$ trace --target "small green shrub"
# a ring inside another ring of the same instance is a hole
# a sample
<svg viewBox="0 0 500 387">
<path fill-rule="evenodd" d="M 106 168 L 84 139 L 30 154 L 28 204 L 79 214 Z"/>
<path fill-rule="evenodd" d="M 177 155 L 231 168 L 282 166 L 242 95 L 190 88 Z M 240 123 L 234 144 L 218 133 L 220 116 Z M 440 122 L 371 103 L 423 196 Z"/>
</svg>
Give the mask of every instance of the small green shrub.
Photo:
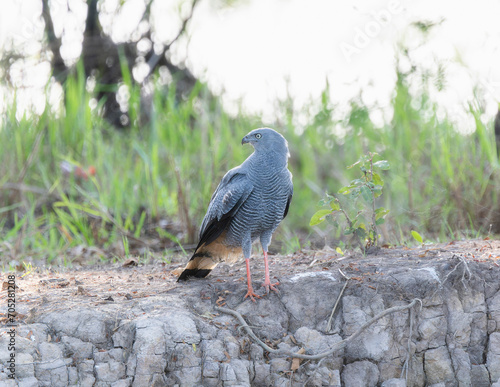
<svg viewBox="0 0 500 387">
<path fill-rule="evenodd" d="M 364 254 L 369 247 L 377 245 L 378 236 L 377 231 L 377 226 L 385 222 L 385 216 L 389 213 L 388 209 L 376 206 L 376 200 L 382 193 L 384 182 L 377 170 L 386 170 L 390 168 L 387 160 L 374 161 L 374 157 L 378 154 L 369 152 L 368 154 L 361 156 L 357 162 L 348 167 L 350 169 L 356 166 L 360 169 L 361 173 L 360 177 L 351 181 L 349 185 L 340 188 L 337 195 L 331 195 L 327 193 L 325 199 L 320 201 L 320 205 L 328 207 L 319 210 L 311 217 L 310 226 L 318 225 L 328 218 L 335 227 L 342 227 L 344 235 L 352 235 L 352 240 Z"/>
</svg>

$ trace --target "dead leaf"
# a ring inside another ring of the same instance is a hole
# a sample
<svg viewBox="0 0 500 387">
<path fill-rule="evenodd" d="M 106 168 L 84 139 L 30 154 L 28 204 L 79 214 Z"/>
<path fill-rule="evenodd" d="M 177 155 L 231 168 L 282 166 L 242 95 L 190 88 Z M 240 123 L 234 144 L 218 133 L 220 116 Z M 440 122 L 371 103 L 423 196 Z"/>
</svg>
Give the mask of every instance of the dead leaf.
<svg viewBox="0 0 500 387">
<path fill-rule="evenodd" d="M 125 267 L 129 267 L 138 266 L 138 260 L 135 258 L 128 258 L 123 264 L 122 266 Z"/>
<path fill-rule="evenodd" d="M 227 303 L 223 302 L 226 300 L 221 296 L 219 296 L 216 302 L 216 304 L 220 307 L 224 306 Z"/>
<path fill-rule="evenodd" d="M 301 363 L 303 359 L 295 358 L 292 359 L 291 367 L 291 371 L 295 371 L 299 369 L 300 363 Z M 305 353 L 305 349 L 303 348 L 302 348 L 296 353 L 301 354 Z"/>
<path fill-rule="evenodd" d="M 71 235 L 65 227 L 61 225 L 58 225 L 57 227 L 61 233 L 62 235 L 63 233 L 66 238 L 70 243 L 73 239 Z"/>
<path fill-rule="evenodd" d="M 69 285 L 70 283 L 67 279 L 63 278 L 52 278 L 50 279 L 44 279 L 40 280 L 40 283 L 43 285 L 50 285 L 51 288 L 58 287 L 65 287 Z"/>
<path fill-rule="evenodd" d="M 89 293 L 83 288 L 84 287 L 79 285 L 77 288 L 77 294 L 76 292 L 77 296 L 79 294 L 86 295 Z"/>
</svg>

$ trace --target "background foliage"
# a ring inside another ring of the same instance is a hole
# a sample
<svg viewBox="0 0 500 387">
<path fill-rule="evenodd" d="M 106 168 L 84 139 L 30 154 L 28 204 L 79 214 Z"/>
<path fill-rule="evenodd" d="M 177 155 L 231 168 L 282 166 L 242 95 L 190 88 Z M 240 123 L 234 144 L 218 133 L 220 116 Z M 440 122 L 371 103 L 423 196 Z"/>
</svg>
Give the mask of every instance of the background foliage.
<svg viewBox="0 0 500 387">
<path fill-rule="evenodd" d="M 268 123 L 241 111 L 236 115 L 229 115 L 223 108 L 220 96 L 213 96 L 206 85 L 196 80 L 185 66 L 172 63 L 170 56 L 170 46 L 183 35 L 198 1 L 192 1 L 176 35 L 170 42 L 154 42 L 154 32 L 148 27 L 125 42 L 115 43 L 99 24 L 97 0 L 90 1 L 84 27 L 81 59 L 74 66 L 59 55 L 63 40 L 55 32 L 48 1 L 43 0 L 41 17 L 44 21 L 44 52 L 39 58 L 49 59 L 53 74 L 46 89 L 58 80 L 64 92 L 60 107 L 47 102 L 42 115 L 29 111 L 19 114 L 16 84 L 9 75 L 14 67 L 25 59 L 18 53 L 0 53 L 4 81 L 13 93 L 0 114 L 0 246 L 3 265 L 16 265 L 24 261 L 39 263 L 92 263 L 100 259 L 107 261 L 138 253 L 147 260 L 152 255 L 168 260 L 196 242 L 197 231 L 211 195 L 225 172 L 243 161 L 251 152 L 250 148 L 241 146 L 241 138 L 253 128 L 269 126 L 281 132 L 289 142 L 295 191 L 289 215 L 276 234 L 273 249 L 289 253 L 304 247 L 338 246 L 345 237 L 341 231 L 327 224 L 311 227 L 309 222 L 325 192 L 334 193 L 356 178 L 356 170 L 345 168 L 369 152 L 375 152 L 390 163 L 390 170 L 383 171 L 384 195 L 377 198 L 376 206 L 390 210 L 385 223 L 378 228 L 383 244 L 415 243 L 410 231 L 415 231 L 427 241 L 484 236 L 500 232 L 498 152 L 492 122 L 484 122 L 481 95 L 462 114 L 476 124 L 471 133 L 460 133 L 452 122 L 429 97 L 430 85 L 439 90 L 446 86 L 446 73 L 437 62 L 435 75 L 411 66 L 405 71 L 395 64 L 397 80 L 383 125 L 371 118 L 381 107 L 365 105 L 361 96 L 351 100 L 349 110 L 341 115 L 329 98 L 331 94 L 327 83 L 321 98 L 298 111 L 290 97 L 277 103 L 277 119 Z M 151 65 L 142 83 L 132 74 L 146 62 Z M 402 46 L 399 54 L 412 64 L 410 52 Z M 96 172 L 82 178 L 76 170 L 88 171 L 91 166 Z M 151 19 L 150 7 L 146 7 L 142 19 L 146 22 Z M 152 43 L 146 51 L 137 48 L 145 41 Z M 165 71 L 170 74 L 170 81 L 165 82 Z M 153 43 L 162 47 L 158 55 Z"/>
<path fill-rule="evenodd" d="M 179 102 L 175 96 L 175 87 L 155 87 L 151 97 L 150 115 L 147 120 L 140 119 L 139 104 L 131 104 L 132 127 L 126 132 L 116 130 L 100 116 L 98 108 L 90 109 L 92 96 L 86 89 L 84 75 L 77 73 L 65 83 L 66 95 L 62 113 L 54 113 L 49 106 L 41 116 L 27 116 L 17 120 L 15 98 L 2 118 L 0 134 L 0 176 L 1 249 L 12 259 L 27 258 L 35 261 L 72 260 L 70 250 L 80 246 L 98 246 L 106 252 L 103 257 L 123 256 L 123 236 L 140 251 L 157 250 L 195 242 L 197 230 L 212 192 L 225 172 L 245 159 L 252 150 L 240 145 L 240 139 L 250 130 L 263 124 L 258 118 L 241 114 L 234 118 L 225 113 L 218 100 L 210 95 L 203 84 L 198 83 L 187 98 Z M 425 94 L 413 95 L 408 91 L 405 74 L 400 73 L 392 102 L 393 118 L 382 127 L 375 127 L 370 118 L 369 109 L 358 100 L 351 101 L 351 110 L 340 122 L 332 119 L 333 109 L 325 92 L 314 114 L 307 113 L 307 125 L 296 124 L 295 114 L 284 101 L 282 105 L 285 119 L 270 124 L 288 138 L 291 154 L 290 167 L 294 175 L 295 191 L 291 212 L 275 238 L 284 251 L 292 251 L 306 244 L 336 244 L 341 235 L 324 225 L 319 228 L 309 228 L 309 221 L 325 191 L 335 192 L 354 178 L 356 171 L 346 168 L 368 151 L 377 151 L 392 167 L 384 173 L 384 193 L 377 204 L 390 210 L 386 223 L 380 227 L 384 242 L 401 244 L 411 241 L 410 230 L 417 230 L 427 240 L 440 240 L 487 235 L 498 230 L 498 158 L 491 124 L 482 124 L 478 107 L 471 106 L 468 113 L 476 119 L 476 130 L 467 136 L 457 132 L 446 118 L 436 117 L 437 107 L 430 103 Z M 84 168 L 94 166 L 96 175 L 86 180 L 65 174 L 59 165 L 65 161 Z M 130 84 L 131 100 L 141 101 L 140 88 Z M 343 129 L 342 135 L 334 134 L 339 126 Z"/>
</svg>

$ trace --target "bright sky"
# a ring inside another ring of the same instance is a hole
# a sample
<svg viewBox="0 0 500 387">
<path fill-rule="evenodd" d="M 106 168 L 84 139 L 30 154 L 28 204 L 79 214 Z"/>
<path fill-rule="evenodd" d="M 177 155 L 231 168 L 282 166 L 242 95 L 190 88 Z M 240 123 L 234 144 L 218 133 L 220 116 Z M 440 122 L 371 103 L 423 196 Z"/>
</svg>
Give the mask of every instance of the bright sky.
<svg viewBox="0 0 500 387">
<path fill-rule="evenodd" d="M 267 118 L 273 116 L 276 98 L 285 98 L 287 85 L 297 108 L 318 99 L 328 80 L 333 101 L 341 106 L 360 92 L 365 103 L 379 105 L 388 119 L 391 112 L 384 109 L 389 103 L 396 76 L 394 69 L 396 46 L 401 43 L 411 49 L 413 61 L 421 68 L 436 72 L 437 60 L 444 65 L 447 77 L 446 89 L 442 92 L 433 91 L 432 97 L 463 125 L 463 106 L 473 98 L 473 87 L 478 85 L 485 95 L 487 120 L 496 113 L 500 99 L 500 0 L 471 2 L 462 0 L 421 1 L 397 0 L 361 0 L 346 2 L 327 0 L 241 0 L 233 7 L 214 6 L 217 0 L 201 0 L 189 29 L 190 41 L 181 41 L 175 49 L 177 59 L 188 59 L 188 66 L 216 92 L 224 91 L 224 100 L 228 109 L 233 110 L 240 98 L 246 111 L 260 112 Z M 34 17 L 41 6 L 40 0 L 8 1 L 0 15 L 0 48 L 6 46 L 9 35 L 24 43 L 23 50 L 29 54 L 36 55 L 40 43 L 27 43 L 44 28 Z M 119 5 L 119 0 L 104 0 L 101 21 L 106 23 L 114 38 L 118 40 L 137 27 L 144 0 L 128 0 L 120 15 L 113 22 L 110 16 Z M 157 0 L 153 9 L 157 34 L 166 42 L 175 35 L 181 22 L 177 11 L 179 0 Z M 68 0 L 72 12 L 64 14 L 65 31 L 76 40 L 81 33 L 78 18 L 85 8 L 80 0 Z M 421 33 L 408 25 L 421 20 L 442 23 L 432 30 L 425 45 Z M 31 84 L 41 83 L 39 74 L 47 74 L 51 69 L 41 66 L 37 70 L 25 72 Z M 79 56 L 79 44 L 67 44 L 67 57 Z M 66 8 L 66 0 L 51 0 L 56 13 Z"/>
<path fill-rule="evenodd" d="M 500 99 L 500 1 L 453 1 L 361 0 L 349 2 L 338 2 L 329 0 L 293 1 L 271 0 L 267 1 L 250 1 L 246 4 L 216 12 L 204 2 L 204 8 L 195 20 L 189 51 L 190 66 L 198 76 L 203 76 L 215 90 L 224 89 L 227 102 L 242 98 L 246 109 L 272 113 L 273 101 L 286 95 L 285 79 L 289 79 L 290 89 L 298 108 L 312 98 L 318 99 L 328 78 L 333 101 L 342 105 L 363 90 L 362 99 L 369 104 L 376 102 L 384 108 L 389 102 L 396 77 L 394 69 L 396 45 L 401 42 L 412 49 L 413 60 L 422 67 L 436 71 L 436 59 L 444 63 L 448 79 L 445 92 L 433 93 L 433 98 L 455 115 L 463 115 L 463 105 L 473 98 L 473 87 L 478 84 L 488 93 L 487 118 L 496 113 Z M 409 26 L 413 21 L 443 22 L 430 32 L 428 44 L 422 45 L 422 34 Z"/>
</svg>

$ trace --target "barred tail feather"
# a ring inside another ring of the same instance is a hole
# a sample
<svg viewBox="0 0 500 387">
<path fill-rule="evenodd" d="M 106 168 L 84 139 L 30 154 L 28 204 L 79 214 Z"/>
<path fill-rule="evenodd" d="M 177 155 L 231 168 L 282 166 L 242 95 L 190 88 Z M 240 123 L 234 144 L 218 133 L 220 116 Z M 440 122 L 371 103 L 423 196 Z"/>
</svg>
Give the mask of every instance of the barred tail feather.
<svg viewBox="0 0 500 387">
<path fill-rule="evenodd" d="M 217 266 L 218 262 L 214 261 L 209 253 L 205 251 L 196 252 L 186 266 L 184 270 L 180 275 L 177 281 L 186 280 L 191 277 L 200 278 L 204 278 Z"/>
<path fill-rule="evenodd" d="M 205 277 L 221 262 L 233 263 L 242 255 L 242 247 L 236 247 L 226 246 L 223 242 L 225 238 L 225 231 L 214 241 L 209 244 L 201 241 L 195 252 L 186 266 L 184 270 L 179 276 L 178 281 L 182 280 L 186 280 L 192 277 L 202 278 Z"/>
</svg>

